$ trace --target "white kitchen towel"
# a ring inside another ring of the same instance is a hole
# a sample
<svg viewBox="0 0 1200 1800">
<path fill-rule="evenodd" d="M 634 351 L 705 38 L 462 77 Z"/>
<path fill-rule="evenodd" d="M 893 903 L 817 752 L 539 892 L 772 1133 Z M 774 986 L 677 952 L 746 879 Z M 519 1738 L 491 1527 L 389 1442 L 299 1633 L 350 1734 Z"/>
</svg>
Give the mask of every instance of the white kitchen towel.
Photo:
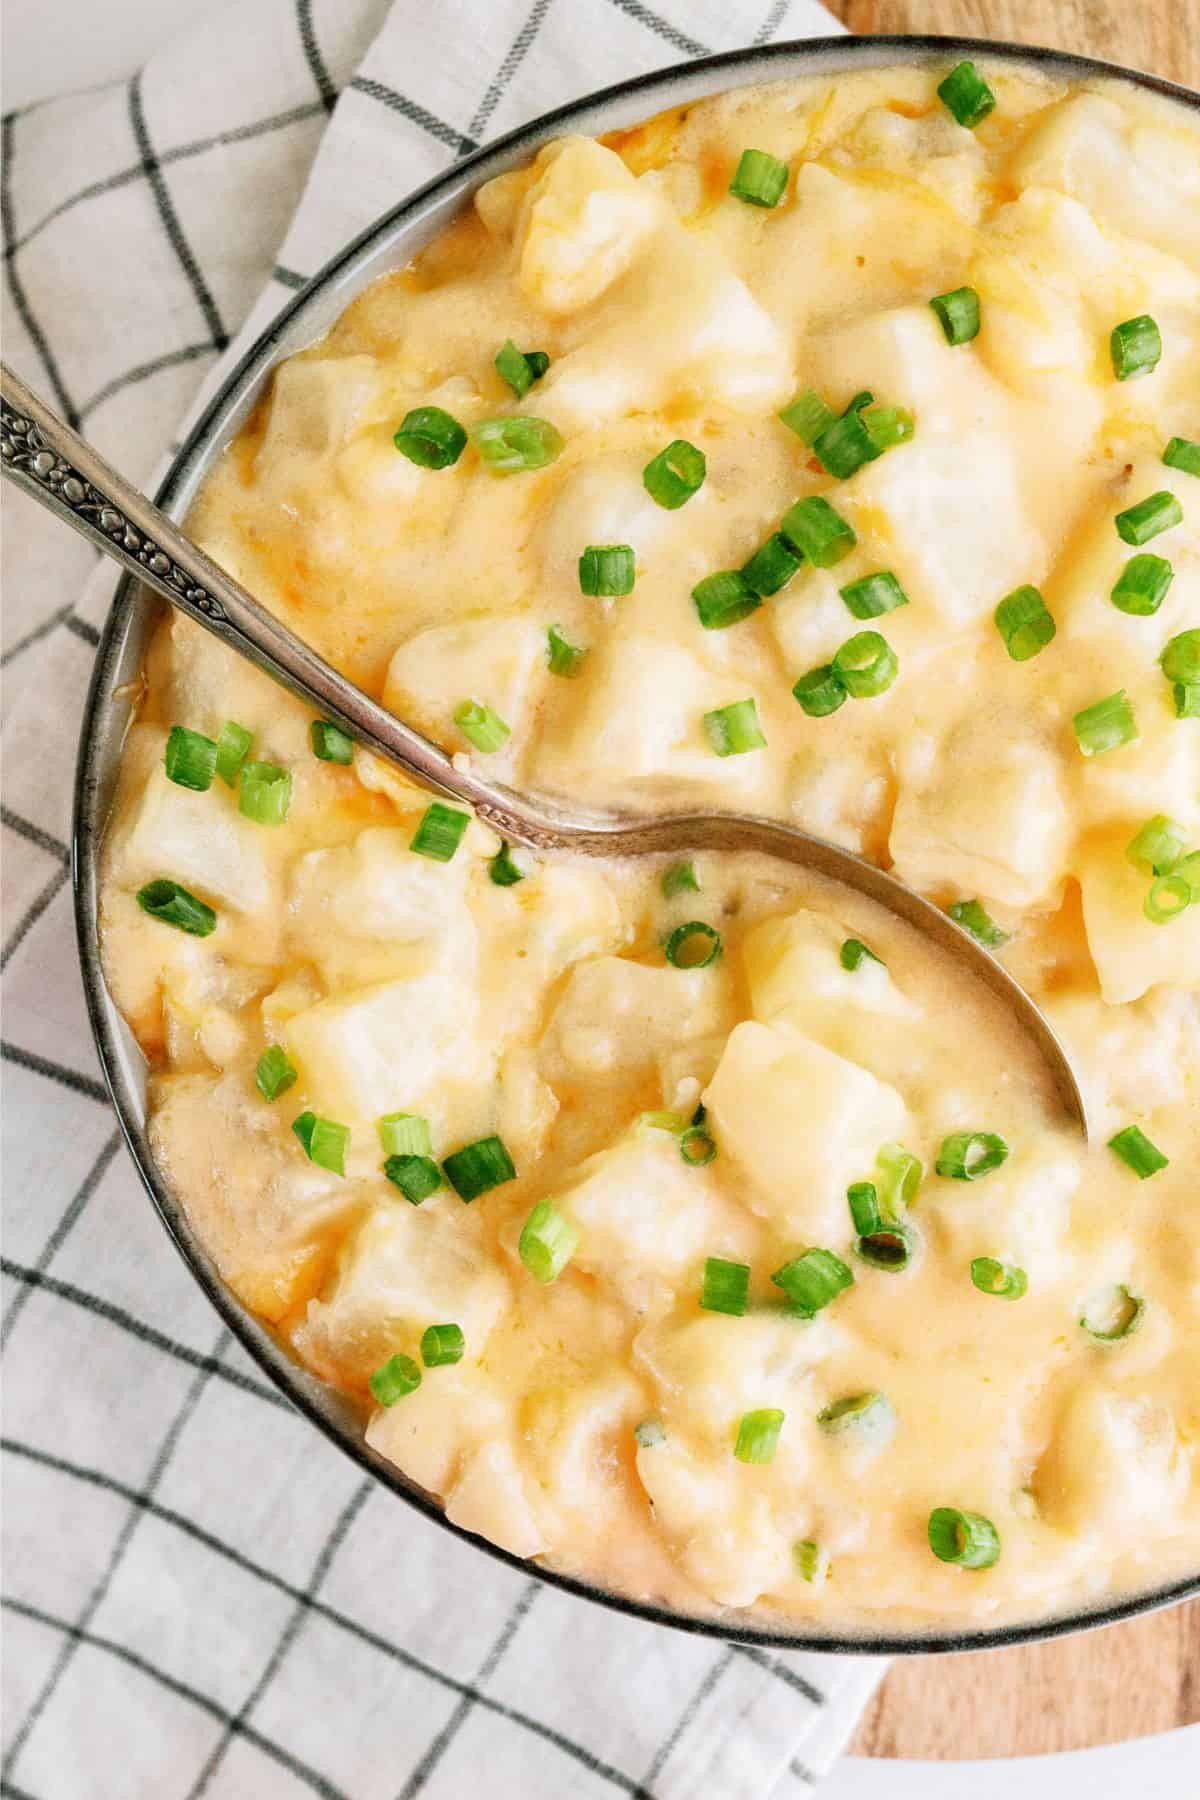
<svg viewBox="0 0 1200 1800">
<path fill-rule="evenodd" d="M 837 1757 L 881 1671 L 879 1661 L 764 1652 L 654 1627 L 561 1594 L 455 1540 L 364 1476 L 290 1409 L 220 1323 L 174 1253 L 120 1146 L 88 1033 L 74 947 L 68 882 L 71 786 L 78 717 L 115 576 L 31 503 L 6 495 L 4 900 L 5 1680 L 3 1794 L 46 1800 L 279 1800 L 309 1792 L 355 1800 L 426 1794 L 432 1800 L 634 1795 L 653 1800 L 794 1800 Z M 236 0 L 213 7 L 129 84 L 46 102 L 3 120 L 6 357 L 136 480 L 152 480 L 204 386 L 343 241 L 466 149 L 580 93 L 704 51 L 839 29 L 811 0 L 440 0 Z"/>
</svg>

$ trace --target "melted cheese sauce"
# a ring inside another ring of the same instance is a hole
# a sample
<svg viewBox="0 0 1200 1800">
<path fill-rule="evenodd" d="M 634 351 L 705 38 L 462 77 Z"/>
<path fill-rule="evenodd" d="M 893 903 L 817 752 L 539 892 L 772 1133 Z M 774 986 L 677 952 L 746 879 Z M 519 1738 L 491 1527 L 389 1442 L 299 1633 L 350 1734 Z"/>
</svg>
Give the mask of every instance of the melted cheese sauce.
<svg viewBox="0 0 1200 1800">
<path fill-rule="evenodd" d="M 599 143 L 570 138 L 499 181 L 412 267 L 369 288 L 322 343 L 281 366 L 259 413 L 207 484 L 192 526 L 210 552 L 341 668 L 452 751 L 469 752 L 452 716 L 463 699 L 485 701 L 513 728 L 489 773 L 598 804 L 733 807 L 784 817 L 879 860 L 941 903 L 976 897 L 1011 936 L 1001 954 L 1062 1030 L 1087 1090 L 1095 1141 L 1087 1150 L 1058 1123 L 1028 1050 L 998 1007 L 897 922 L 839 888 L 753 858 L 696 857 L 699 891 L 663 898 L 660 868 L 547 860 L 511 889 L 488 879 L 496 841 L 476 822 L 448 865 L 409 850 L 425 798 L 364 754 L 346 769 L 312 757 L 305 710 L 178 617 L 156 637 L 105 856 L 101 925 L 109 982 L 151 1060 L 155 1151 L 228 1282 L 310 1365 L 369 1408 L 368 1438 L 472 1531 L 613 1588 L 691 1610 L 732 1608 L 865 1628 L 1027 1619 L 1192 1571 L 1200 1560 L 1200 1236 L 1200 905 L 1155 926 L 1125 845 L 1151 814 L 1171 814 L 1200 847 L 1200 718 L 1178 718 L 1157 659 L 1169 637 L 1200 624 L 1200 479 L 1161 465 L 1169 436 L 1200 437 L 1200 140 L 1182 112 L 1116 86 L 1073 88 L 986 68 L 999 105 L 975 133 L 960 129 L 935 99 L 936 74 L 902 68 L 737 91 Z M 836 571 L 810 568 L 732 629 L 701 630 L 691 587 L 746 560 L 799 496 L 825 493 L 858 534 Z M 811 719 L 789 689 L 857 629 L 837 590 L 879 568 L 894 570 L 912 603 L 878 621 L 900 664 L 888 693 Z M 465 424 L 516 410 L 554 423 L 565 448 L 545 469 L 498 479 L 470 448 L 449 470 L 418 469 L 391 442 L 416 405 L 440 405 Z M 383 1178 L 376 1120 L 399 1109 L 428 1117 L 436 1156 L 498 1132 L 518 1174 L 467 1207 L 448 1189 L 413 1207 Z M 230 718 L 294 778 L 287 824 L 256 826 L 222 782 L 195 794 L 165 778 L 164 735 L 175 722 L 215 737 Z M 840 409 L 859 388 L 913 412 L 914 438 L 837 484 L 775 415 L 809 385 Z M 897 1140 L 925 1163 L 910 1267 L 885 1273 L 855 1258 L 845 1191 Z M 1153 543 L 1175 578 L 1157 614 L 1132 618 L 1108 600 L 1125 559 L 1113 514 L 1165 487 L 1185 520 Z M 370 1372 L 449 1320 L 463 1327 L 466 1355 L 386 1410 L 370 1400 Z M 782 1312 L 770 1272 L 810 1245 L 844 1256 L 855 1282 L 808 1322 Z M 1000 1532 L 1000 1561 L 982 1572 L 939 1563 L 925 1541 L 930 1509 L 982 1512 Z M 536 1283 L 516 1253 L 522 1221 L 546 1197 L 576 1226 L 580 1245 L 554 1285 Z M 1034 661 L 1010 661 L 991 617 L 998 599 L 1025 582 L 1043 590 L 1058 636 Z M 677 435 L 704 449 L 708 479 L 677 512 L 653 504 L 641 469 Z M 136 890 L 160 875 L 180 880 L 218 911 L 211 937 L 186 937 L 139 911 Z M 932 1172 L 941 1139 L 965 1128 L 1002 1133 L 1010 1159 L 973 1184 Z M 1136 741 L 1083 757 L 1071 716 L 1120 687 L 1135 708 Z M 787 159 L 793 176 L 777 210 L 743 206 L 727 188 L 747 144 Z M 1165 349 L 1153 375 L 1118 384 L 1107 353 L 1112 325 L 1148 311 Z M 576 565 L 585 546 L 631 544 L 637 583 L 621 600 L 584 598 Z M 1120 1282 L 1145 1301 L 1137 1334 L 1106 1344 L 1080 1328 L 1089 1295 Z M 307 1162 L 289 1126 L 306 1107 L 352 1128 L 345 1178 Z M 822 1432 L 821 1408 L 867 1389 L 888 1395 L 892 1438 Z M 752 695 L 767 746 L 718 759 L 701 715 Z M 719 1154 L 699 1169 L 643 1113 L 702 1102 Z M 750 1311 L 734 1318 L 698 1306 L 707 1256 L 750 1265 Z M 927 300 L 966 283 L 979 291 L 984 326 L 971 345 L 948 347 Z M 724 954 L 704 970 L 669 967 L 663 937 L 691 917 L 722 931 Z M 504 339 L 549 353 L 549 373 L 517 404 L 491 365 Z M 732 1454 L 741 1415 L 771 1406 L 785 1413 L 775 1460 L 748 1466 Z M 1105 1142 L 1136 1122 L 1170 1160 L 1140 1182 Z M 255 1091 L 254 1063 L 271 1042 L 287 1049 L 300 1080 L 272 1105 Z M 971 1285 L 978 1255 L 1020 1265 L 1029 1290 L 1010 1304 Z M 576 680 L 547 669 L 548 625 L 588 650 Z M 829 1557 L 828 1579 L 804 1580 L 793 1547 L 807 1539 Z M 883 958 L 842 968 L 848 935 Z"/>
</svg>

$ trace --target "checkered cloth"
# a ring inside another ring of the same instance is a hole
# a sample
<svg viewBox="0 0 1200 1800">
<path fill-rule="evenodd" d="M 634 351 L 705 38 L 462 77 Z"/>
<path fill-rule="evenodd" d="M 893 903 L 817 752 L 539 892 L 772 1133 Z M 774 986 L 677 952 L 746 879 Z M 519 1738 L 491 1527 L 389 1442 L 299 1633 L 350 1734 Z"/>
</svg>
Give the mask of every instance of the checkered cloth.
<svg viewBox="0 0 1200 1800">
<path fill-rule="evenodd" d="M 329 1796 L 640 1796 L 797 1797 L 838 1754 L 880 1671 L 878 1662 L 768 1653 L 665 1630 L 588 1605 L 505 1568 L 439 1529 L 358 1471 L 296 1415 L 218 1322 L 169 1244 L 121 1149 L 85 1022 L 71 923 L 68 840 L 76 724 L 114 580 L 112 570 L 9 490 L 4 621 L 5 1341 L 6 1700 L 2 1793 L 46 1800 L 283 1800 L 310 1791 Z M 235 0 L 213 9 L 126 85 L 44 103 L 2 121 L 7 357 L 134 479 L 150 481 L 198 392 L 344 240 L 457 155 L 576 93 L 711 49 L 832 28 L 815 0 L 440 0 Z"/>
</svg>

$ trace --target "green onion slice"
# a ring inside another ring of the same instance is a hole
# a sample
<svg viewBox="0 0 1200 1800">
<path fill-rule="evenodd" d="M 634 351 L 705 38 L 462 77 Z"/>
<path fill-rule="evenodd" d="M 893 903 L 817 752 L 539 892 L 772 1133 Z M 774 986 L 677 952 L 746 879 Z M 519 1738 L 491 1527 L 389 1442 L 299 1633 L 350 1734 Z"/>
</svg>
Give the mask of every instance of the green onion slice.
<svg viewBox="0 0 1200 1800">
<path fill-rule="evenodd" d="M 679 1136 L 688 1128 L 689 1121 L 684 1114 L 667 1110 L 645 1111 L 639 1115 L 638 1122 L 648 1128 L 660 1130 Z"/>
<path fill-rule="evenodd" d="M 533 1207 L 521 1231 L 519 1242 L 519 1255 L 524 1266 L 535 1279 L 544 1284 L 555 1281 L 572 1257 L 579 1244 L 579 1230 L 549 1201 L 541 1201 Z"/>
<path fill-rule="evenodd" d="M 841 944 L 839 958 L 842 968 L 849 972 L 855 972 L 867 958 L 882 967 L 886 967 L 882 959 L 861 940 L 856 938 L 848 938 Z"/>
<path fill-rule="evenodd" d="M 212 783 L 216 767 L 217 745 L 215 741 L 201 734 L 177 725 L 171 728 L 166 742 L 164 758 L 166 776 L 175 784 L 199 792 L 207 791 Z"/>
<path fill-rule="evenodd" d="M 863 1181 L 851 1185 L 847 1190 L 847 1199 L 855 1231 L 858 1235 L 870 1235 L 884 1223 L 879 1203 L 877 1188 L 874 1183 Z"/>
<path fill-rule="evenodd" d="M 909 603 L 908 598 L 893 572 L 880 571 L 863 577 L 844 586 L 839 591 L 842 599 L 853 616 L 861 620 L 881 616 Z"/>
<path fill-rule="evenodd" d="M 766 746 L 767 741 L 760 727 L 755 699 L 749 698 L 703 714 L 703 727 L 710 746 L 716 755 L 723 757 L 743 753 Z"/>
<path fill-rule="evenodd" d="M 1177 469 L 1194 476 L 1200 476 L 1200 442 L 1190 441 L 1178 436 L 1172 436 L 1162 453 L 1162 462 L 1167 466 Z"/>
<path fill-rule="evenodd" d="M 952 903 L 947 909 L 948 915 L 985 947 L 994 948 L 1006 943 L 1010 934 L 995 924 L 986 910 L 976 898 Z"/>
<path fill-rule="evenodd" d="M 852 528 L 823 496 L 809 496 L 794 503 L 784 515 L 780 528 L 787 541 L 816 567 L 825 568 L 835 566 L 856 546 L 857 538 Z"/>
<path fill-rule="evenodd" d="M 1020 662 L 1030 659 L 1053 640 L 1056 634 L 1056 625 L 1039 590 L 1031 585 L 1025 585 L 1008 594 L 998 605 L 994 614 L 994 620 L 1011 659 Z"/>
<path fill-rule="evenodd" d="M 682 1133 L 679 1144 L 680 1154 L 683 1161 L 693 1167 L 707 1166 L 715 1159 L 718 1153 L 717 1144 L 706 1128 L 700 1125 L 692 1125 Z"/>
<path fill-rule="evenodd" d="M 494 474 L 507 475 L 537 470 L 555 461 L 563 449 L 563 441 L 557 429 L 547 421 L 522 414 L 482 421 L 471 427 L 470 440 L 487 468 Z"/>
<path fill-rule="evenodd" d="M 877 631 L 864 631 L 854 635 L 843 644 L 833 658 L 832 671 L 852 698 L 876 697 L 888 690 L 895 680 L 898 670 L 898 658 L 886 639 Z"/>
<path fill-rule="evenodd" d="M 432 1138 L 429 1123 L 425 1117 L 401 1112 L 381 1116 L 378 1122 L 378 1133 L 383 1152 L 388 1156 L 430 1156 L 432 1152 Z"/>
<path fill-rule="evenodd" d="M 817 439 L 833 422 L 837 415 L 814 389 L 804 391 L 779 413 L 779 419 L 811 449 Z"/>
<path fill-rule="evenodd" d="M 761 605 L 761 597 L 751 588 L 742 572 L 732 570 L 715 573 L 701 580 L 692 590 L 692 596 L 700 622 L 706 630 L 723 629 L 745 618 Z"/>
<path fill-rule="evenodd" d="M 518 399 L 523 398 L 533 384 L 544 375 L 549 366 L 549 357 L 543 352 L 522 353 L 509 338 L 494 357 L 494 366 L 497 372 L 510 387 Z"/>
<path fill-rule="evenodd" d="M 1170 639 L 1158 660 L 1168 681 L 1191 685 L 1200 683 L 1200 627 L 1183 631 Z"/>
<path fill-rule="evenodd" d="M 848 697 L 847 689 L 830 663 L 809 671 L 797 680 L 792 689 L 793 696 L 810 717 L 825 717 L 837 711 Z"/>
<path fill-rule="evenodd" d="M 747 1310 L 750 1272 L 750 1266 L 710 1256 L 706 1261 L 699 1305 L 705 1310 L 743 1317 Z"/>
<path fill-rule="evenodd" d="M 1167 560 L 1152 553 L 1144 553 L 1131 558 L 1124 566 L 1110 593 L 1112 604 L 1129 616 L 1151 616 L 1158 611 L 1174 579 L 1174 570 Z"/>
<path fill-rule="evenodd" d="M 996 1133 L 964 1131 L 948 1135 L 943 1141 L 935 1164 L 936 1172 L 946 1178 L 972 1181 L 980 1178 L 1002 1165 L 1009 1155 L 1009 1145 Z"/>
<path fill-rule="evenodd" d="M 579 676 L 588 652 L 586 648 L 577 646 L 569 641 L 558 625 L 551 625 L 547 632 L 547 660 L 550 671 L 554 675 L 569 679 Z"/>
<path fill-rule="evenodd" d="M 851 408 L 830 424 L 817 439 L 812 448 L 826 472 L 845 481 L 867 463 L 876 459 L 880 453 L 867 427 L 863 413 Z"/>
<path fill-rule="evenodd" d="M 370 1376 L 368 1384 L 372 1393 L 381 1406 L 390 1407 L 419 1387 L 422 1377 L 420 1368 L 412 1358 L 402 1354 L 395 1354 Z"/>
<path fill-rule="evenodd" d="M 748 204 L 764 208 L 774 208 L 782 198 L 787 186 L 789 173 L 787 164 L 768 152 L 751 148 L 742 151 L 729 192 Z"/>
<path fill-rule="evenodd" d="M 664 872 L 660 883 L 661 891 L 664 897 L 671 898 L 685 891 L 700 892 L 700 886 L 692 861 L 686 861 L 673 865 Z"/>
<path fill-rule="evenodd" d="M 671 966 L 682 969 L 697 969 L 709 966 L 721 954 L 722 942 L 721 934 L 705 922 L 693 920 L 675 927 L 666 940 L 664 952 L 667 961 Z"/>
<path fill-rule="evenodd" d="M 634 1434 L 639 1448 L 657 1447 L 666 1441 L 667 1433 L 661 1421 L 656 1419 L 650 1419 L 637 1424 Z"/>
<path fill-rule="evenodd" d="M 488 866 L 490 879 L 494 885 L 505 887 L 513 886 L 526 879 L 529 871 L 516 861 L 511 848 L 507 843 L 503 843 L 500 850 L 489 862 Z"/>
<path fill-rule="evenodd" d="M 848 1266 L 833 1252 L 825 1249 L 813 1248 L 790 1260 L 772 1274 L 771 1281 L 782 1289 L 787 1297 L 790 1309 L 803 1317 L 811 1317 L 828 1305 L 838 1294 L 854 1284 L 854 1276 Z"/>
<path fill-rule="evenodd" d="M 398 1189 L 413 1206 L 419 1205 L 442 1186 L 442 1175 L 436 1162 L 426 1155 L 414 1154 L 394 1154 L 387 1157 L 383 1166 L 383 1172 L 389 1182 Z"/>
<path fill-rule="evenodd" d="M 990 1257 L 975 1257 L 970 1264 L 970 1274 L 973 1285 L 982 1293 L 1011 1300 L 1020 1299 L 1027 1291 L 1027 1276 L 1024 1270 L 1016 1266 L 1007 1264 Z"/>
<path fill-rule="evenodd" d="M 1175 495 L 1163 489 L 1117 514 L 1114 521 L 1117 532 L 1123 541 L 1136 547 L 1142 545 L 1160 533 L 1182 522 L 1183 510 Z"/>
<path fill-rule="evenodd" d="M 234 787 L 243 764 L 253 743 L 253 734 L 245 728 L 233 721 L 227 721 L 224 726 L 217 741 L 216 772 L 228 786 Z"/>
<path fill-rule="evenodd" d="M 145 884 L 138 892 L 136 897 L 138 906 L 151 917 L 194 936 L 203 937 L 209 936 L 216 927 L 217 916 L 214 910 L 175 881 L 162 877 Z"/>
<path fill-rule="evenodd" d="M 1176 876 L 1188 882 L 1191 890 L 1193 902 L 1200 902 L 1200 850 L 1190 852 L 1180 861 L 1171 872 Z"/>
<path fill-rule="evenodd" d="M 1146 867 L 1156 876 L 1170 873 L 1183 856 L 1186 843 L 1185 829 L 1179 822 L 1164 814 L 1157 814 L 1147 820 L 1127 846 L 1126 857 L 1135 867 Z"/>
<path fill-rule="evenodd" d="M 635 554 L 630 545 L 593 546 L 586 547 L 579 559 L 578 567 L 580 590 L 589 597 L 618 597 L 627 595 L 633 590 L 635 579 Z"/>
<path fill-rule="evenodd" d="M 312 721 L 310 728 L 310 742 L 314 755 L 320 760 L 349 766 L 353 759 L 353 740 L 343 728 L 331 721 L 319 719 Z"/>
<path fill-rule="evenodd" d="M 793 1560 L 797 1572 L 804 1580 L 819 1587 L 828 1579 L 831 1567 L 829 1553 L 812 1540 L 800 1540 L 793 1545 Z"/>
<path fill-rule="evenodd" d="M 1169 1165 L 1169 1160 L 1136 1125 L 1130 1125 L 1116 1133 L 1108 1142 L 1108 1147 L 1141 1179 L 1147 1179 Z"/>
<path fill-rule="evenodd" d="M 1190 881 L 1183 875 L 1174 873 L 1154 879 L 1143 903 L 1143 911 L 1149 921 L 1156 924 L 1165 924 L 1176 918 L 1193 903 L 1194 895 Z"/>
<path fill-rule="evenodd" d="M 350 1143 L 351 1132 L 348 1126 L 323 1118 L 310 1111 L 305 1111 L 293 1121 L 292 1128 L 311 1162 L 341 1176 L 345 1174 L 345 1155 Z"/>
<path fill-rule="evenodd" d="M 862 420 L 877 455 L 912 438 L 916 424 L 907 409 L 895 406 L 876 406 L 862 413 Z"/>
<path fill-rule="evenodd" d="M 996 97 L 971 60 L 963 60 L 938 85 L 937 93 L 960 126 L 973 129 L 995 108 Z"/>
<path fill-rule="evenodd" d="M 932 297 L 929 303 L 939 321 L 948 345 L 957 346 L 973 340 L 979 333 L 981 325 L 981 312 L 978 291 L 968 286 L 963 287 Z"/>
<path fill-rule="evenodd" d="M 511 734 L 511 729 L 490 706 L 476 700 L 470 699 L 462 702 L 454 712 L 454 721 L 465 737 L 481 752 L 491 753 L 501 749 Z"/>
<path fill-rule="evenodd" d="M 1113 370 L 1117 379 L 1122 381 L 1150 373 L 1157 366 L 1162 354 L 1162 341 L 1158 326 L 1150 315 L 1140 315 L 1117 325 L 1110 335 L 1110 350 Z"/>
<path fill-rule="evenodd" d="M 994 1525 L 985 1516 L 949 1507 L 939 1507 L 930 1512 L 927 1528 L 929 1547 L 939 1560 L 966 1568 L 983 1569 L 993 1566 L 999 1559 L 1001 1548 L 999 1535 Z"/>
<path fill-rule="evenodd" d="M 643 484 L 653 500 L 666 509 L 675 510 L 683 506 L 702 486 L 706 475 L 706 459 L 702 450 L 682 439 L 675 439 L 654 457 L 643 470 Z"/>
<path fill-rule="evenodd" d="M 1145 1308 L 1145 1300 L 1132 1294 L 1125 1284 L 1115 1284 L 1092 1293 L 1088 1299 L 1079 1320 L 1080 1326 L 1099 1342 L 1112 1342 L 1122 1340 L 1136 1331 L 1141 1324 Z"/>
<path fill-rule="evenodd" d="M 894 1411 L 886 1396 L 880 1391 L 869 1391 L 841 1398 L 822 1409 L 816 1416 L 817 1425 L 828 1435 L 836 1437 L 846 1436 L 857 1441 L 882 1447 L 893 1435 L 896 1423 Z"/>
<path fill-rule="evenodd" d="M 403 420 L 393 439 L 396 449 L 416 465 L 433 470 L 440 470 L 456 463 L 467 443 L 467 433 L 451 415 L 439 407 L 422 407 L 410 411 Z"/>
<path fill-rule="evenodd" d="M 774 1458 L 785 1416 L 782 1410 L 770 1408 L 747 1412 L 740 1420 L 734 1446 L 734 1456 L 743 1463 L 762 1465 L 769 1464 Z"/>
<path fill-rule="evenodd" d="M 915 1202 L 924 1174 L 924 1166 L 919 1158 L 899 1144 L 890 1142 L 881 1146 L 876 1158 L 880 1207 L 885 1218 L 896 1219 Z"/>
<path fill-rule="evenodd" d="M 242 768 L 238 791 L 239 812 L 260 825 L 279 826 L 287 820 L 292 790 L 292 773 L 277 765 L 265 762 L 246 762 Z"/>
<path fill-rule="evenodd" d="M 443 1159 L 443 1172 L 463 1202 L 471 1202 L 481 1194 L 516 1178 L 516 1169 L 506 1148 L 499 1136 L 489 1135 L 467 1145 Z"/>
<path fill-rule="evenodd" d="M 255 1082 L 258 1090 L 265 1100 L 272 1102 L 294 1085 L 298 1078 L 298 1072 L 280 1045 L 272 1044 L 267 1047 L 258 1059 L 255 1070 Z"/>
<path fill-rule="evenodd" d="M 415 853 L 440 862 L 448 862 L 453 858 L 470 821 L 470 813 L 447 806 L 439 802 L 433 802 L 422 816 L 409 847 Z"/>
<path fill-rule="evenodd" d="M 1200 682 L 1191 684 L 1179 683 L 1173 684 L 1172 694 L 1177 718 L 1185 718 L 1200 717 Z"/>
<path fill-rule="evenodd" d="M 1135 717 L 1124 688 L 1075 714 L 1073 724 L 1079 747 L 1085 756 L 1103 754 L 1137 739 L 1138 731 Z"/>
<path fill-rule="evenodd" d="M 460 1326 L 453 1322 L 429 1326 L 423 1333 L 420 1346 L 422 1361 L 427 1368 L 457 1364 L 462 1359 L 465 1349 L 465 1338 Z"/>
<path fill-rule="evenodd" d="M 871 1267 L 884 1272 L 901 1272 L 906 1269 L 916 1250 L 918 1241 L 916 1235 L 907 1225 L 897 1222 L 882 1222 L 874 1231 L 860 1232 L 856 1239 L 854 1249 L 859 1258 Z"/>
<path fill-rule="evenodd" d="M 798 571 L 804 559 L 797 553 L 780 532 L 774 532 L 740 569 L 740 577 L 750 591 L 762 598 L 770 597 L 782 590 Z"/>
</svg>

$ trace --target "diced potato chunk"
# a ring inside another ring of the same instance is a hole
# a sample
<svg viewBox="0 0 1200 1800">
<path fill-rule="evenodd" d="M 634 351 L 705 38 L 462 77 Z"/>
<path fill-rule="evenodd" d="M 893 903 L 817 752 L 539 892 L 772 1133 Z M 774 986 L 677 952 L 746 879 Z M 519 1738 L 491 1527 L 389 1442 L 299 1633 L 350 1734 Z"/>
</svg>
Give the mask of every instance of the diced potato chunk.
<svg viewBox="0 0 1200 1800">
<path fill-rule="evenodd" d="M 580 136 L 547 147 L 539 158 L 540 174 L 529 194 L 519 246 L 519 282 L 526 296 L 551 314 L 569 314 L 591 304 L 626 271 L 642 249 L 661 214 L 652 190 L 639 184 L 615 152 Z"/>
<path fill-rule="evenodd" d="M 1158 983 L 1174 983 L 1187 988 L 1200 988 L 1200 906 L 1192 906 L 1167 923 L 1153 923 L 1145 916 L 1144 903 L 1151 881 L 1148 874 L 1133 867 L 1124 854 L 1132 830 L 1106 833 L 1088 840 L 1077 856 L 1077 870 L 1082 894 L 1085 930 L 1105 1001 L 1116 1005 L 1137 999 Z"/>
<path fill-rule="evenodd" d="M 843 968 L 839 952 L 847 937 L 853 935 L 825 916 L 803 909 L 787 916 L 765 919 L 746 935 L 743 952 L 755 1018 L 766 1024 L 786 1023 L 843 1052 L 870 1032 L 872 1019 L 912 1020 L 920 1010 L 898 989 L 884 963 L 867 957 L 853 971 Z"/>
<path fill-rule="evenodd" d="M 475 1449 L 446 1500 L 446 1517 L 453 1523 L 484 1538 L 516 1556 L 526 1558 L 536 1556 L 549 1546 L 531 1503 L 527 1483 L 516 1454 L 509 1442 L 492 1440 Z"/>
<path fill-rule="evenodd" d="M 1153 1520 L 1156 1532 L 1162 1530 L 1187 1490 L 1188 1466 L 1170 1410 L 1151 1394 L 1116 1391 L 1097 1381 L 1083 1383 L 1072 1392 L 1049 1449 L 1038 1464 L 1034 1486 L 1046 1520 L 1072 1534 L 1103 1535 L 1107 1550 L 1115 1543 L 1132 1542 L 1139 1530 Z"/>
<path fill-rule="evenodd" d="M 462 854 L 446 865 L 412 854 L 410 828 L 374 827 L 361 832 L 352 845 L 308 852 L 294 866 L 288 917 L 289 940 L 296 956 L 313 962 L 331 985 L 363 986 L 403 971 L 411 962 L 411 946 L 454 939 L 454 958 L 473 968 L 476 936 L 465 893 L 470 863 Z"/>
<path fill-rule="evenodd" d="M 673 1546 L 683 1568 L 701 1590 L 722 1605 L 743 1608 L 786 1583 L 792 1568 L 790 1521 L 794 1507 L 782 1496 L 773 1504 L 774 1468 L 764 1483 L 761 1471 L 748 1472 L 730 1453 L 716 1460 L 707 1448 L 698 1452 L 690 1443 L 673 1439 L 637 1452 L 638 1474 L 653 1507 L 656 1524 Z"/>
<path fill-rule="evenodd" d="M 712 1034 L 728 1024 L 729 994 L 720 965 L 692 970 L 642 964 L 618 957 L 592 959 L 573 969 L 547 1028 L 545 1039 L 549 1069 L 560 1067 L 579 1077 L 635 1078 L 658 1054 L 687 1040 Z"/>
<path fill-rule="evenodd" d="M 280 911 L 281 879 L 278 835 L 239 814 L 235 797 L 219 781 L 207 792 L 197 792 L 172 783 L 160 763 L 150 772 L 113 864 L 113 879 L 131 890 L 159 877 L 170 877 L 207 899 L 239 913 L 264 917 Z"/>
<path fill-rule="evenodd" d="M 922 1214 L 935 1218 L 938 1235 L 954 1266 L 966 1269 L 973 1257 L 986 1254 L 1024 1269 L 1034 1290 L 1061 1278 L 1069 1264 L 1072 1203 L 1084 1173 L 1078 1153 L 1055 1137 L 1040 1135 L 1017 1142 L 1007 1162 L 976 1183 L 934 1181 L 922 1197 Z"/>
<path fill-rule="evenodd" d="M 809 1322 L 780 1314 L 750 1312 L 743 1318 L 704 1312 L 682 1319 L 675 1318 L 645 1328 L 635 1341 L 634 1360 L 655 1386 L 659 1401 L 669 1417 L 705 1439 L 732 1440 L 732 1434 L 744 1412 L 772 1406 L 802 1418 L 812 1396 L 812 1372 L 830 1353 L 836 1340 L 833 1328 L 823 1315 Z"/>
<path fill-rule="evenodd" d="M 515 734 L 527 724 L 539 669 L 545 665 L 545 632 L 526 618 L 497 615 L 430 627 L 400 645 L 391 658 L 384 690 L 384 704 L 402 719 L 435 736 L 460 738 L 452 716 L 462 700 L 476 699 L 492 707 Z"/>
</svg>

